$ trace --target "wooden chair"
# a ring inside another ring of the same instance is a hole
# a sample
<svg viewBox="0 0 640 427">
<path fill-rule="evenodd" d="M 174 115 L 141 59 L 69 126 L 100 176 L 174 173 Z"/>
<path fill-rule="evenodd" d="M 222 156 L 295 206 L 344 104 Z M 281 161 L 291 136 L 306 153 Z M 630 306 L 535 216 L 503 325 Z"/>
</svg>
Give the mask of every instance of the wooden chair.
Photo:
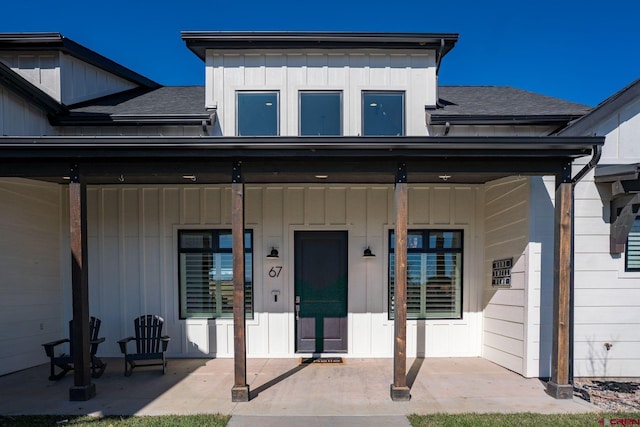
<svg viewBox="0 0 640 427">
<path fill-rule="evenodd" d="M 164 321 L 162 317 L 155 315 L 144 315 L 134 319 L 135 331 L 135 337 L 128 337 L 118 341 L 121 351 L 125 357 L 125 376 L 131 376 L 133 369 L 137 366 L 156 366 L 161 365 L 163 370 L 163 375 L 166 371 L 166 361 L 165 354 L 170 337 L 161 335 Z M 135 339 L 136 347 L 136 353 L 130 353 L 127 350 L 127 343 Z M 138 361 L 147 361 L 150 360 L 161 360 L 161 362 L 155 363 L 146 363 L 139 365 L 135 363 Z"/>
<path fill-rule="evenodd" d="M 71 338 L 73 335 L 73 321 L 69 321 L 69 338 L 61 339 L 43 344 L 46 354 L 50 359 L 50 373 L 49 380 L 58 380 L 66 375 L 67 372 L 74 369 L 73 364 L 73 345 Z M 101 323 L 100 319 L 92 316 L 89 321 L 90 349 L 90 359 L 91 376 L 96 379 L 102 375 L 106 367 L 106 363 L 96 356 L 98 345 L 106 340 L 104 337 L 98 338 L 99 331 Z M 69 343 L 69 355 L 63 353 L 57 356 L 55 354 L 55 347 L 64 343 Z M 60 368 L 62 371 L 56 374 L 55 371 L 56 367 Z"/>
</svg>

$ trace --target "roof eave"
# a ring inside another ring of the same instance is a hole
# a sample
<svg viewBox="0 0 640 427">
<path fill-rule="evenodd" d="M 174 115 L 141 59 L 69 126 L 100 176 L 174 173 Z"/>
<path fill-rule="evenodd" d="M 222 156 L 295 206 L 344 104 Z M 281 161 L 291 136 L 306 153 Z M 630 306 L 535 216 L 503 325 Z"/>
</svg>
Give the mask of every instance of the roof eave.
<svg viewBox="0 0 640 427">
<path fill-rule="evenodd" d="M 599 122 L 618 111 L 624 106 L 640 98 L 640 79 L 637 79 L 596 106 L 592 111 L 570 124 L 564 129 L 557 133 L 560 135 L 573 136 L 583 134 L 588 131 Z"/>
<path fill-rule="evenodd" d="M 189 49 L 202 59 L 205 59 L 207 49 L 228 50 L 263 49 L 275 49 L 279 50 L 302 49 L 398 49 L 439 50 L 442 57 L 453 48 L 459 37 L 457 33 L 374 33 L 352 32 L 222 32 L 200 31 L 182 31 L 181 36 Z"/>
<path fill-rule="evenodd" d="M 23 78 L 0 61 L 0 82 L 4 85 L 11 91 L 17 95 L 33 103 L 48 113 L 53 115 L 58 114 L 62 114 L 68 112 L 66 107 L 44 92 Z"/>
<path fill-rule="evenodd" d="M 210 125 L 211 119 L 211 114 L 207 113 L 199 114 L 177 114 L 173 115 L 151 114 L 126 115 L 88 114 L 80 114 L 60 115 L 53 118 L 52 121 L 55 125 L 65 126 L 100 125 L 115 125 L 119 126 L 126 125 L 156 125 L 154 126 L 169 125 L 173 126 L 180 125 L 202 125 L 203 121 Z"/>
<path fill-rule="evenodd" d="M 581 114 L 561 115 L 457 115 L 431 114 L 427 111 L 430 116 L 429 119 L 431 125 L 529 125 L 549 125 L 556 126 L 565 124 L 582 116 Z"/>
<path fill-rule="evenodd" d="M 70 55 L 90 64 L 103 69 L 115 75 L 142 86 L 154 89 L 162 86 L 160 84 L 131 70 L 116 62 L 99 54 L 98 53 L 75 42 L 59 33 L 51 32 L 44 33 L 0 33 L 0 50 L 13 51 L 41 51 L 56 50 Z"/>
<path fill-rule="evenodd" d="M 95 137 L 0 137 L 0 158 L 40 158 L 70 156 L 91 158 L 168 157 L 242 157 L 246 158 L 275 157 L 394 157 L 433 157 L 488 158 L 505 157 L 560 158 L 578 158 L 591 154 L 594 146 L 604 145 L 604 137 L 395 137 L 174 137 L 145 137 L 117 136 Z"/>
</svg>

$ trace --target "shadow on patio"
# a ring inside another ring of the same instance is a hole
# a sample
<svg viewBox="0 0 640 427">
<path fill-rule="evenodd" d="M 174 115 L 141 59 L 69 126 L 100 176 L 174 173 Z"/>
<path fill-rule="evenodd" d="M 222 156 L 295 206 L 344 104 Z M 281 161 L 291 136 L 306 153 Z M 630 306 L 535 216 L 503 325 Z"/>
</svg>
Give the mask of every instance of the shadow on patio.
<svg viewBox="0 0 640 427">
<path fill-rule="evenodd" d="M 555 400 L 546 395 L 543 384 L 537 379 L 526 379 L 481 358 L 432 358 L 407 360 L 410 367 L 408 375 L 412 398 L 409 402 L 392 402 L 389 396 L 393 359 L 345 359 L 344 364 L 326 364 L 298 365 L 298 359 L 247 359 L 247 379 L 250 383 L 252 400 L 247 403 L 231 403 L 231 388 L 233 384 L 233 359 L 171 359 L 164 377 L 158 367 L 136 369 L 131 377 L 123 377 L 122 359 L 106 359 L 109 365 L 104 375 L 95 381 L 98 396 L 86 402 L 69 402 L 68 392 L 73 383 L 72 372 L 58 382 L 48 381 L 48 364 L 0 377 L 0 415 L 30 414 L 66 414 L 143 415 L 209 413 L 268 416 L 273 415 L 303 416 L 308 415 L 403 415 L 412 413 L 509 412 L 537 412 L 542 413 L 595 411 L 594 407 L 579 399 Z"/>
</svg>

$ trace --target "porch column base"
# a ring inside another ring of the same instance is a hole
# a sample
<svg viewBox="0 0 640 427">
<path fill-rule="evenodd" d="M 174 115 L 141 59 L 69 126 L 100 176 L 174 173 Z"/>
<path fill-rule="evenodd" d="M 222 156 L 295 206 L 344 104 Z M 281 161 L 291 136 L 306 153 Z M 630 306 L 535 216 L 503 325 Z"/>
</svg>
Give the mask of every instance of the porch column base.
<svg viewBox="0 0 640 427">
<path fill-rule="evenodd" d="M 86 401 L 96 396 L 96 388 L 94 383 L 82 386 L 74 386 L 70 388 L 69 393 L 69 397 L 70 401 Z"/>
<path fill-rule="evenodd" d="M 569 384 L 557 384 L 552 381 L 548 381 L 546 388 L 546 393 L 556 399 L 573 399 L 573 385 Z"/>
<path fill-rule="evenodd" d="M 249 388 L 248 384 L 243 386 L 233 386 L 232 391 L 232 402 L 248 402 L 250 398 Z"/>
<path fill-rule="evenodd" d="M 393 383 L 390 386 L 390 394 L 392 401 L 409 401 L 411 397 L 409 387 L 405 386 L 401 387 L 396 387 Z"/>
</svg>

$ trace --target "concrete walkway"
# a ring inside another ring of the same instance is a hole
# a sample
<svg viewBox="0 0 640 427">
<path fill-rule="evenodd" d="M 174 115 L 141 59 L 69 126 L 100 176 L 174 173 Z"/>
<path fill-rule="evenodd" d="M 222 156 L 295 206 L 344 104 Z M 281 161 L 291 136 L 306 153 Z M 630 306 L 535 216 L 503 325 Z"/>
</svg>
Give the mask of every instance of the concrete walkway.
<svg viewBox="0 0 640 427">
<path fill-rule="evenodd" d="M 555 400 L 544 393 L 544 385 L 537 379 L 526 379 L 481 358 L 436 358 L 408 360 L 408 379 L 412 397 L 409 402 L 392 402 L 389 396 L 392 368 L 392 359 L 345 359 L 344 364 L 321 364 L 299 365 L 297 359 L 248 359 L 247 375 L 252 397 L 251 402 L 231 403 L 231 388 L 233 384 L 233 359 L 173 359 L 169 361 L 167 375 L 163 375 L 158 367 L 136 369 L 131 377 L 123 377 L 123 360 L 109 358 L 106 373 L 95 381 L 98 396 L 86 402 L 69 402 L 68 392 L 73 383 L 72 372 L 58 382 L 47 381 L 48 364 L 0 377 L 0 415 L 35 414 L 153 415 L 168 414 L 219 413 L 232 415 L 230 426 L 313 425 L 350 426 L 408 426 L 406 415 L 413 413 L 516 412 L 561 413 L 597 412 L 595 407 L 577 398 L 570 400 Z"/>
</svg>

